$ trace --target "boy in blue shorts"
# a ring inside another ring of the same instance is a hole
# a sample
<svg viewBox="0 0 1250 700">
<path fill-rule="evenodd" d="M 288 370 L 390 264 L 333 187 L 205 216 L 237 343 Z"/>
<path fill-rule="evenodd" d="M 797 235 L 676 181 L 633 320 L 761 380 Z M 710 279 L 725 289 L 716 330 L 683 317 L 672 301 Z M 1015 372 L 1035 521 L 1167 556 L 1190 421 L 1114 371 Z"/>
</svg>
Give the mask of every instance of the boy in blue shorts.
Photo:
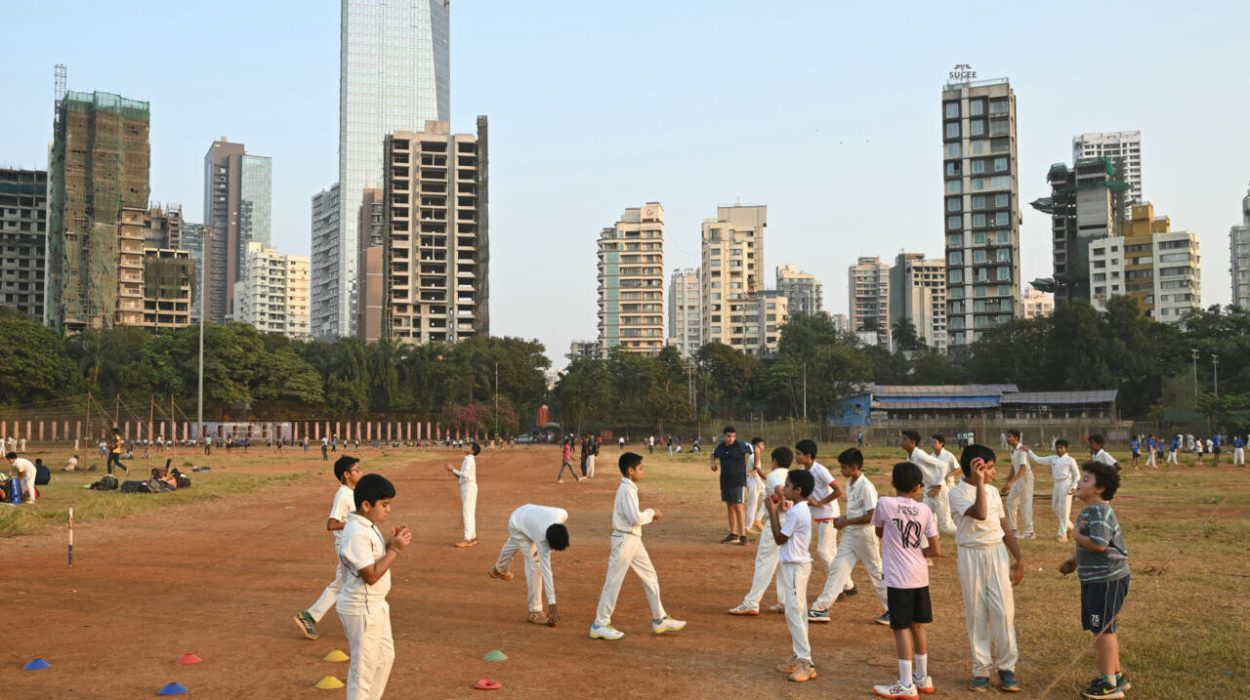
<svg viewBox="0 0 1250 700">
<path fill-rule="evenodd" d="M 1075 530 L 1076 554 L 1061 565 L 1060 570 L 1065 575 L 1076 571 L 1081 585 L 1081 616 L 1083 628 L 1093 633 L 1098 657 L 1099 674 L 1084 692 L 1086 698 L 1123 698 L 1130 685 L 1121 672 L 1118 638 L 1116 632 L 1118 616 L 1129 588 L 1130 572 L 1122 529 L 1109 502 L 1115 495 L 1121 482 L 1115 468 L 1101 463 L 1091 462 L 1082 465 L 1082 477 L 1076 489 L 1076 496 L 1086 505 L 1078 516 Z"/>
</svg>

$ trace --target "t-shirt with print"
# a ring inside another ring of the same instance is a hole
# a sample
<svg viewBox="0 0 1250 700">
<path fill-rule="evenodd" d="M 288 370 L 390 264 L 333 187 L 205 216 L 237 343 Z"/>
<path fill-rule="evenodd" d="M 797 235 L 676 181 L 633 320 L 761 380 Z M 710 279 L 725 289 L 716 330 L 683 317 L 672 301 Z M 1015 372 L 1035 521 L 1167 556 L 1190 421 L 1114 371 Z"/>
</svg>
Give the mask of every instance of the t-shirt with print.
<svg viewBox="0 0 1250 700">
<path fill-rule="evenodd" d="M 385 600 L 391 586 L 391 574 L 389 569 L 372 585 L 366 584 L 359 574 L 361 569 L 374 564 L 386 555 L 386 541 L 378 529 L 370 520 L 353 511 L 348 517 L 339 549 L 340 563 L 350 572 L 336 596 L 336 607 L 340 612 L 350 614 L 363 614 L 369 612 L 369 604 Z"/>
<path fill-rule="evenodd" d="M 859 518 L 877 506 L 878 498 L 878 493 L 875 487 L 869 479 L 861 474 L 860 476 L 850 480 L 846 488 L 847 507 L 845 515 L 849 518 Z M 847 527 L 869 527 L 868 523 L 861 525 L 851 525 Z"/>
<path fill-rule="evenodd" d="M 814 486 L 811 496 L 817 500 L 821 500 L 828 497 L 832 492 L 832 486 L 836 481 L 831 472 L 823 465 L 814 461 L 809 470 L 813 476 Z M 836 498 L 827 504 L 811 507 L 811 516 L 818 520 L 827 520 L 840 516 L 840 506 Z"/>
<path fill-rule="evenodd" d="M 341 483 L 333 500 L 329 518 L 346 523 L 348 516 L 355 508 L 353 489 Z M 342 541 L 344 530 L 334 530 L 336 552 L 340 546 Z"/>
<path fill-rule="evenodd" d="M 1002 542 L 1004 536 L 1001 521 L 1005 514 L 1000 494 L 992 484 L 983 484 L 986 509 L 986 519 L 980 520 L 964 515 L 976 501 L 976 487 L 964 480 L 949 489 L 949 500 L 952 515 L 956 523 L 956 543 L 959 547 L 982 548 L 993 546 Z"/>
<path fill-rule="evenodd" d="M 929 585 L 929 573 L 922 548 L 924 537 L 935 538 L 939 535 L 936 522 L 929 507 L 925 504 L 906 497 L 883 497 L 878 500 L 871 525 L 882 529 L 882 561 L 883 581 L 888 588 L 905 589 L 923 588 Z"/>
<path fill-rule="evenodd" d="M 1128 556 L 1122 529 L 1110 504 L 1105 502 L 1088 505 L 1082 509 L 1076 520 L 1076 531 L 1088 537 L 1095 543 L 1106 547 L 1105 552 L 1093 552 L 1077 544 L 1076 551 L 1077 575 L 1082 582 L 1114 581 L 1129 575 L 1130 571 L 1127 560 Z"/>
<path fill-rule="evenodd" d="M 787 512 L 781 528 L 782 534 L 787 536 L 788 540 L 780 546 L 779 555 L 779 561 L 783 563 L 796 563 L 811 562 L 810 546 L 812 533 L 812 524 L 811 515 L 808 504 L 804 501 L 798 501 Z"/>
</svg>

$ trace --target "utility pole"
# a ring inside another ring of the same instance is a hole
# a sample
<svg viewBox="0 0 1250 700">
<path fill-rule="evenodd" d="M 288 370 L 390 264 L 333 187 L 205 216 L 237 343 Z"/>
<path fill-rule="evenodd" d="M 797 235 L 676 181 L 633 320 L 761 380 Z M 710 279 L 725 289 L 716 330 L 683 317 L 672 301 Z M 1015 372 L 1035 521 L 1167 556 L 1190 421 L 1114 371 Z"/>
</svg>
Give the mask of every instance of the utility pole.
<svg viewBox="0 0 1250 700">
<path fill-rule="evenodd" d="M 807 422 L 808 417 L 807 406 L 807 363 L 804 361 L 803 368 L 803 416 L 804 422 Z"/>
<path fill-rule="evenodd" d="M 1219 395 L 1218 388 L 1218 368 L 1219 360 L 1218 355 L 1213 354 L 1212 358 L 1213 374 L 1213 381 L 1214 395 L 1217 399 Z"/>
<path fill-rule="evenodd" d="M 196 438 L 197 442 L 203 438 L 203 404 L 204 362 L 204 340 L 206 311 L 205 307 L 206 291 L 205 287 L 207 262 L 208 257 L 204 253 L 208 251 L 212 236 L 206 228 L 201 243 L 200 270 L 201 274 L 200 285 L 200 315 L 198 349 L 198 381 L 197 404 L 197 429 Z"/>
<path fill-rule="evenodd" d="M 91 433 L 90 422 L 90 416 L 92 397 L 91 392 L 89 389 L 88 391 L 85 409 L 84 424 L 83 423 L 84 430 L 82 437 L 85 445 L 85 441 L 90 438 Z"/>
<path fill-rule="evenodd" d="M 1193 363 L 1193 377 L 1194 397 L 1197 398 L 1198 392 L 1197 367 L 1197 361 L 1199 352 L 1196 348 L 1192 348 L 1191 351 Z"/>
<path fill-rule="evenodd" d="M 120 414 L 120 396 L 119 394 L 115 396 L 115 414 L 113 423 L 115 428 L 119 426 Z"/>
<path fill-rule="evenodd" d="M 498 440 L 500 435 L 499 430 L 499 369 L 498 360 L 495 363 L 495 403 L 495 439 Z"/>
</svg>

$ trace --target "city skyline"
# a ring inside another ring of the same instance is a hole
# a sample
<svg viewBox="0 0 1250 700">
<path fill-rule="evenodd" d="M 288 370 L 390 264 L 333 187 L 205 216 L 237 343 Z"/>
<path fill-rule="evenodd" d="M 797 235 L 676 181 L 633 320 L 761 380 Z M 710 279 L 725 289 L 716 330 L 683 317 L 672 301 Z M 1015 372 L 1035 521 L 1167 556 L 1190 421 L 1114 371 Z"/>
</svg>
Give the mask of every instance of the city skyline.
<svg viewBox="0 0 1250 700">
<path fill-rule="evenodd" d="M 901 249 L 937 256 L 941 251 L 939 93 L 953 64 L 970 63 L 982 78 L 1009 77 L 1018 100 L 1020 197 L 1023 203 L 1047 194 L 1046 171 L 1052 163 L 1070 162 L 1072 138 L 1087 131 L 1142 131 L 1147 199 L 1205 242 L 1203 304 L 1229 302 L 1227 230 L 1241 219 L 1240 203 L 1250 176 L 1250 138 L 1235 124 L 1250 100 L 1237 89 L 1241 65 L 1218 48 L 1233 45 L 1250 9 L 1226 8 L 1219 24 L 1197 10 L 1155 3 L 1069 8 L 1092 23 L 1112 26 L 1129 9 L 1138 21 L 1171 26 L 1180 45 L 1163 56 L 1134 50 L 1131 39 L 1108 35 L 1099 74 L 1080 57 L 1055 57 L 1052 38 L 1069 27 L 1063 10 L 1029 19 L 1029 33 L 992 32 L 1020 24 L 1020 14 L 992 6 L 954 18 L 920 4 L 902 22 L 887 8 L 846 11 L 811 3 L 763 17 L 745 3 L 576 8 L 547 4 L 495 7 L 457 3 L 452 24 L 453 131 L 467 131 L 475 114 L 490 114 L 493 128 L 495 258 L 492 282 L 494 333 L 539 338 L 559 365 L 570 340 L 595 334 L 595 233 L 625 202 L 663 201 L 666 217 L 666 271 L 698 265 L 699 222 L 713 206 L 739 201 L 770 206 L 769 261 L 798 263 L 827 284 L 826 311 L 846 312 L 844 272 L 861 254 L 891 259 Z M 274 246 L 292 255 L 309 252 L 309 200 L 337 178 L 338 2 L 296 13 L 238 3 L 178 9 L 179 32 L 160 31 L 172 18 L 68 2 L 12 8 L 17 48 L 7 112 L 0 120 L 0 164 L 45 169 L 52 119 L 52 64 L 68 63 L 70 89 L 120 93 L 152 104 L 152 201 L 183 204 L 187 222 L 203 222 L 198 206 L 203 145 L 225 133 L 274 159 Z M 259 48 L 227 37 L 211 63 L 185 50 L 199 27 L 243 8 L 254 21 L 280 17 L 291 28 Z M 54 18 L 62 35 L 131 23 L 153 37 L 148 53 L 127 56 L 42 40 Z M 1025 208 L 1021 230 L 1021 282 L 1051 275 L 1049 218 Z M 616 101 L 625 84 L 644 85 L 668 117 L 651 121 L 599 107 Z M 728 90 L 754 90 L 751 108 L 705 109 Z M 949 34 L 981 30 L 989 37 L 974 50 L 950 49 Z M 204 105 L 200 95 L 237 82 L 237 100 Z M 548 42 L 516 49 L 515 34 L 549 27 Z M 763 126 L 800 146 L 783 154 L 772 139 L 749 138 Z M 562 181 L 560 207 L 549 207 L 552 180 L 578 171 L 576 182 Z M 742 54 L 715 50 L 728 40 L 749 40 L 758 48 Z M 1194 133 L 1220 141 L 1219 149 L 1194 149 Z M 560 134 L 560 149 L 531 138 L 538 132 Z M 882 42 L 902 47 L 879 59 L 870 58 Z M 552 300 L 565 300 L 555 315 L 530 310 L 550 307 Z M 719 33 L 705 32 L 713 6 Z M 1219 102 L 1221 109 L 1196 111 L 1190 105 Z"/>
</svg>

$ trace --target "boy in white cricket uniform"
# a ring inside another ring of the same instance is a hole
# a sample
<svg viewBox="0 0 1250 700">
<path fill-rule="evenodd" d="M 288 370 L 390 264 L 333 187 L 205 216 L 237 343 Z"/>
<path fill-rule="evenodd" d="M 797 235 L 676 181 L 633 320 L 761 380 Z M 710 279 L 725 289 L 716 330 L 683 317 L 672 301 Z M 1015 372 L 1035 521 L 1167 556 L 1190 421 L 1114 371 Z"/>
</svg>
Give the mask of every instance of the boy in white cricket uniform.
<svg viewBox="0 0 1250 700">
<path fill-rule="evenodd" d="M 815 460 L 817 451 L 817 444 L 808 438 L 800 441 L 795 445 L 796 463 L 812 474 L 814 481 L 813 490 L 807 502 L 814 522 L 815 554 L 827 578 L 833 575 L 832 566 L 837 547 L 837 531 L 833 520 L 841 514 L 838 498 L 842 497 L 843 491 L 830 471 L 823 465 Z M 853 585 L 848 585 L 848 593 L 855 590 Z"/>
<path fill-rule="evenodd" d="M 748 525 L 748 533 L 758 535 L 762 532 L 762 519 L 764 512 L 762 500 L 765 496 L 765 484 L 763 476 L 763 459 L 764 442 L 762 438 L 756 437 L 751 439 L 752 451 L 747 457 L 747 500 L 745 508 L 746 521 Z"/>
<path fill-rule="evenodd" d="M 754 566 L 754 575 L 751 587 L 740 605 L 727 611 L 730 615 L 751 616 L 759 614 L 759 606 L 770 582 L 775 581 L 775 589 L 777 602 L 771 609 L 775 612 L 784 612 L 784 595 L 780 579 L 777 575 L 779 547 L 774 538 L 769 534 L 764 534 L 759 539 Z M 789 509 L 788 502 L 783 500 L 782 491 L 793 460 L 793 452 L 787 447 L 783 446 L 774 449 L 771 454 L 773 467 L 765 479 L 764 497 L 780 501 L 779 508 L 783 513 Z"/>
<path fill-rule="evenodd" d="M 1000 494 L 1007 496 L 1006 509 L 1006 517 L 1012 531 L 1020 539 L 1033 539 L 1035 535 L 1033 519 L 1033 503 L 1035 487 L 1035 479 L 1028 460 L 1028 448 L 1021 443 L 1019 431 L 1012 429 L 1007 432 L 1007 442 L 1011 452 L 1011 473 Z M 1019 511 L 1019 522 L 1016 518 Z"/>
<path fill-rule="evenodd" d="M 830 622 L 829 608 L 837 595 L 850 583 L 852 570 L 857 561 L 862 563 L 869 576 L 871 586 L 879 599 L 883 612 L 876 620 L 879 624 L 889 624 L 889 617 L 886 591 L 882 581 L 882 569 L 879 540 L 871 524 L 878 497 L 875 487 L 862 473 L 863 455 L 858 448 L 848 448 L 837 457 L 843 477 L 847 479 L 847 507 L 845 516 L 835 518 L 834 525 L 842 533 L 829 575 L 820 595 L 813 603 L 808 613 L 808 622 Z"/>
<path fill-rule="evenodd" d="M 454 468 L 449 464 L 445 465 L 446 470 L 459 480 L 462 511 L 464 539 L 454 545 L 459 548 L 470 547 L 477 544 L 475 519 L 478 488 L 476 478 L 476 456 L 480 454 L 481 448 L 475 441 L 465 445 L 465 455 L 459 469 Z"/>
<path fill-rule="evenodd" d="M 946 479 L 950 472 L 950 464 L 934 455 L 927 454 L 920 447 L 920 434 L 913 430 L 906 430 L 901 433 L 900 443 L 903 450 L 907 455 L 907 460 L 921 468 L 924 480 L 924 501 L 929 507 L 939 525 L 939 531 L 952 535 L 955 528 L 951 518 Z"/>
<path fill-rule="evenodd" d="M 1068 532 L 1075 526 L 1071 520 L 1071 502 L 1075 487 L 1080 478 L 1080 470 L 1076 461 L 1068 452 L 1068 442 L 1064 440 L 1056 440 L 1056 456 L 1040 457 L 1030 449 L 1027 456 L 1036 463 L 1048 465 L 1051 469 L 1053 483 L 1052 492 L 1052 511 L 1057 519 L 1057 541 L 1065 544 L 1068 540 Z"/>
<path fill-rule="evenodd" d="M 302 633 L 309 639 L 315 640 L 319 637 L 315 627 L 334 604 L 338 593 L 352 573 L 344 568 L 337 556 L 340 550 L 347 517 L 355 508 L 354 495 L 354 488 L 362 476 L 358 465 L 360 460 L 354 457 L 344 455 L 336 461 L 333 468 L 335 476 L 339 483 L 325 528 L 333 533 L 336 558 L 336 577 L 324 590 L 313 606 L 295 615 L 294 618 Z"/>
<path fill-rule="evenodd" d="M 805 682 L 817 676 L 812 658 L 807 623 L 807 590 L 812 564 L 810 545 L 813 525 L 808 503 L 814 484 L 812 472 L 805 470 L 795 470 L 788 473 L 784 488 L 784 499 L 792 504 L 785 516 L 784 524 L 780 522 L 779 504 L 770 498 L 764 502 L 770 517 L 771 535 L 779 547 L 780 575 L 783 590 L 786 621 L 791 636 L 793 655 L 790 660 L 778 666 L 778 671 L 788 674 L 791 681 Z"/>
<path fill-rule="evenodd" d="M 1097 462 L 1114 467 L 1118 470 L 1120 468 L 1118 462 L 1108 453 L 1103 449 L 1104 443 L 1103 437 L 1099 434 L 1091 434 L 1088 438 L 1088 442 L 1091 453 L 1091 461 Z M 1078 482 L 1080 477 L 1077 475 Z"/>
<path fill-rule="evenodd" d="M 346 693 L 347 700 L 377 700 L 383 697 L 395 656 L 387 596 L 391 586 L 390 567 L 398 555 L 411 541 L 412 536 L 407 526 L 394 528 L 391 538 L 385 538 L 379 528 L 389 516 L 395 493 L 394 486 L 380 474 L 362 476 L 354 491 L 355 511 L 349 514 L 339 552 L 340 561 L 349 573 L 336 598 L 336 609 L 349 644 L 350 662 Z"/>
<path fill-rule="evenodd" d="M 1018 652 L 1014 622 L 1014 601 L 1012 588 L 1023 578 L 1022 556 L 1014 534 L 1009 529 L 999 493 L 993 486 L 995 454 L 988 447 L 973 444 L 963 450 L 960 461 L 965 478 L 950 491 L 950 500 L 956 523 L 957 565 L 961 586 L 967 630 L 973 653 L 973 677 L 968 689 L 985 692 L 989 686 L 991 672 L 997 668 L 1002 691 L 1019 692 L 1020 685 L 1014 673 Z M 1014 562 L 1009 561 L 1009 552 Z"/>
<path fill-rule="evenodd" d="M 569 515 L 564 509 L 527 503 L 513 511 L 508 522 L 509 539 L 505 543 L 495 565 L 488 573 L 491 578 L 510 582 L 514 575 L 509 571 L 514 555 L 521 551 L 524 561 L 528 598 L 528 622 L 553 626 L 559 621 L 551 560 L 551 551 L 562 551 L 569 546 L 569 534 L 565 524 Z M 544 588 L 546 592 L 548 611 L 544 616 L 542 603 Z"/>
<path fill-rule="evenodd" d="M 641 580 L 652 615 L 651 631 L 657 635 L 684 629 L 686 623 L 668 616 L 661 602 L 658 578 L 642 539 L 642 526 L 663 519 L 662 513 L 651 508 L 640 512 L 637 482 L 642 480 L 644 473 L 641 455 L 626 451 L 619 457 L 618 466 L 622 476 L 614 504 L 610 553 L 607 573 L 596 613 L 596 618 L 589 631 L 590 639 L 620 640 L 625 634 L 612 626 L 611 619 L 625 575 L 631 567 Z"/>
<path fill-rule="evenodd" d="M 35 484 L 36 474 L 36 467 L 27 459 L 18 457 L 15 452 L 11 451 L 5 455 L 12 468 L 17 471 L 21 486 L 23 503 L 33 504 L 37 501 Z"/>
</svg>

